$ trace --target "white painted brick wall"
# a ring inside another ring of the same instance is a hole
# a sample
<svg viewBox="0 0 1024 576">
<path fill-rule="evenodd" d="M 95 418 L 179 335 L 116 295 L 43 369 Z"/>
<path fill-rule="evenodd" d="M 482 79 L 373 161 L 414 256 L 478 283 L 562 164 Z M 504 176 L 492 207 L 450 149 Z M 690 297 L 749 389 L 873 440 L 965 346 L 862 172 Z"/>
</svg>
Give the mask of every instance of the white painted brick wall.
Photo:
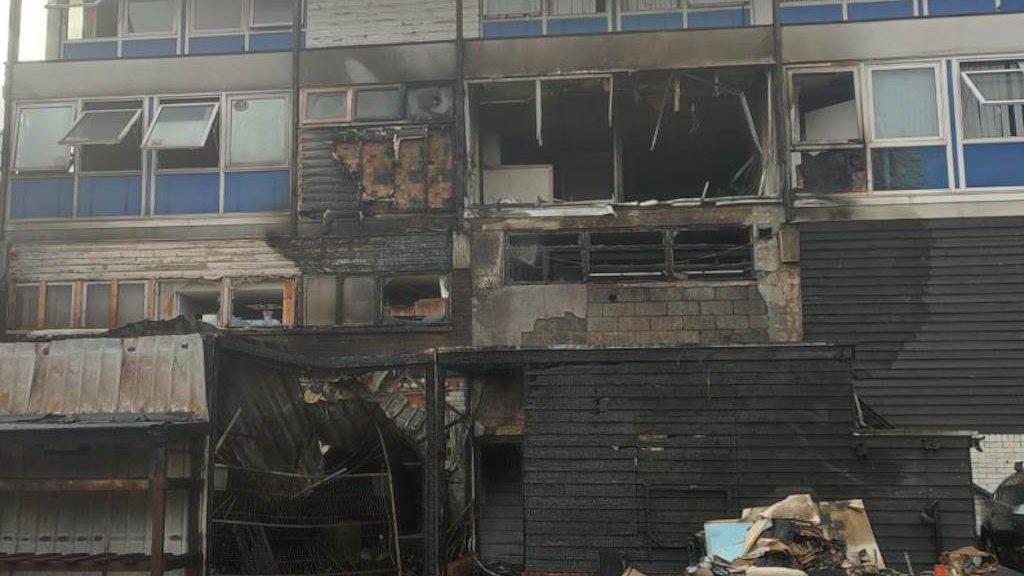
<svg viewBox="0 0 1024 576">
<path fill-rule="evenodd" d="M 1008 476 L 1014 472 L 1014 462 L 1024 461 L 1024 434 L 986 434 L 982 442 L 983 452 L 971 449 L 972 469 L 974 483 L 991 492 Z M 976 498 L 976 516 L 979 527 L 982 519 L 984 502 L 980 498 Z"/>
<path fill-rule="evenodd" d="M 456 0 L 307 0 L 307 47 L 348 46 L 454 40 L 456 32 Z M 464 37 L 471 38 L 479 36 L 479 0 L 464 0 Z"/>
</svg>

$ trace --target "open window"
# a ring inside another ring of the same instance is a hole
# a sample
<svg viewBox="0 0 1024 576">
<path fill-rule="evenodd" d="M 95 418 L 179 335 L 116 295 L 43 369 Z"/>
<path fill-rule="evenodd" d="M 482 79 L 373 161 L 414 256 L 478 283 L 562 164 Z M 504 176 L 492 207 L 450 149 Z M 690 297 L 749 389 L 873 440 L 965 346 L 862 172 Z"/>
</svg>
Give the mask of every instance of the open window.
<svg viewBox="0 0 1024 576">
<path fill-rule="evenodd" d="M 287 317 L 286 302 L 286 291 L 284 282 L 264 282 L 253 284 L 241 284 L 233 286 L 231 303 L 232 317 L 230 325 L 234 327 L 255 328 L 280 327 L 289 324 L 291 319 Z"/>
<path fill-rule="evenodd" d="M 1013 139 L 1024 137 L 1024 61 L 1010 60 L 1006 61 L 987 61 L 961 62 L 961 115 L 965 140 L 978 139 Z"/>
<path fill-rule="evenodd" d="M 960 72 L 964 82 L 971 90 L 977 100 L 983 104 L 991 105 L 1024 104 L 1024 62 L 1018 61 L 1003 69 L 987 69 L 967 70 Z"/>
<path fill-rule="evenodd" d="M 447 317 L 448 309 L 449 290 L 447 276 L 397 276 L 384 282 L 382 289 L 382 302 L 385 319 L 394 322 L 413 322 L 424 323 L 441 321 Z"/>
<path fill-rule="evenodd" d="M 795 189 L 825 193 L 865 191 L 867 187 L 865 155 L 854 70 L 840 71 L 802 72 L 793 74 L 791 81 L 793 100 L 793 185 Z"/>
<path fill-rule="evenodd" d="M 74 125 L 62 139 L 61 144 L 77 146 L 78 171 L 84 172 L 140 171 L 142 167 L 141 147 L 141 102 L 88 102 L 83 105 L 83 111 Z"/>
<path fill-rule="evenodd" d="M 155 117 L 144 139 L 144 148 L 158 151 L 158 164 L 161 169 L 216 168 L 220 165 L 220 147 L 218 139 L 219 110 L 220 106 L 218 101 L 167 101 L 160 104 L 156 111 Z"/>
<path fill-rule="evenodd" d="M 185 281 L 171 282 L 162 282 L 159 287 L 159 300 L 161 304 L 163 318 L 170 319 L 180 315 L 194 322 L 203 322 L 216 325 L 220 325 L 221 282 Z"/>
<path fill-rule="evenodd" d="M 476 113 L 480 163 L 482 170 L 482 201 L 486 204 L 512 203 L 523 204 L 599 200 L 612 200 L 615 188 L 613 143 L 609 96 L 612 81 L 608 77 L 580 79 L 485 83 L 473 86 L 472 98 Z"/>
<path fill-rule="evenodd" d="M 58 171 L 68 171 L 70 158 L 69 148 L 60 142 L 74 122 L 74 106 L 70 104 L 23 107 L 19 108 L 14 166 L 15 172 Z"/>
</svg>

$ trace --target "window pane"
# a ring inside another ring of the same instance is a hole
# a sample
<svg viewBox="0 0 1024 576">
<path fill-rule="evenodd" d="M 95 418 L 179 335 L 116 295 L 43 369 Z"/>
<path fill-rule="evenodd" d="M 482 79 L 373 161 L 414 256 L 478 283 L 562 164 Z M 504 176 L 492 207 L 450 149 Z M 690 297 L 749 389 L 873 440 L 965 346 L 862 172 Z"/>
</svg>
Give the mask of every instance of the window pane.
<svg viewBox="0 0 1024 576">
<path fill-rule="evenodd" d="M 20 111 L 15 162 L 16 169 L 23 170 L 58 169 L 62 170 L 67 168 L 69 156 L 67 147 L 58 142 L 66 134 L 74 119 L 73 109 L 70 105 L 50 108 L 25 108 Z"/>
<path fill-rule="evenodd" d="M 489 16 L 530 15 L 538 15 L 540 12 L 540 0 L 484 0 L 484 15 Z"/>
<path fill-rule="evenodd" d="M 307 94 L 306 119 L 312 121 L 335 119 L 343 119 L 347 118 L 347 93 L 343 91 L 341 92 L 317 92 Z"/>
<path fill-rule="evenodd" d="M 680 8 L 680 0 L 623 0 L 623 11 L 629 12 L 638 11 L 650 11 L 671 10 Z"/>
<path fill-rule="evenodd" d="M 349 325 L 371 324 L 374 322 L 376 302 L 376 283 L 374 278 L 368 277 L 358 278 L 344 278 L 342 286 L 342 324 Z"/>
<path fill-rule="evenodd" d="M 235 30 L 241 28 L 242 12 L 242 0 L 195 0 L 192 4 L 194 12 L 194 27 L 198 30 Z"/>
<path fill-rule="evenodd" d="M 292 0 L 253 0 L 253 24 L 257 26 L 280 25 L 289 25 L 292 23 L 294 11 Z"/>
<path fill-rule="evenodd" d="M 820 150 L 794 152 L 791 157 L 793 165 L 793 187 L 798 190 L 815 193 L 861 192 L 867 190 L 866 169 L 866 157 L 864 148 Z"/>
<path fill-rule="evenodd" d="M 983 104 L 965 79 L 961 83 L 961 116 L 965 138 L 989 138 L 1016 137 L 1024 134 L 1024 104 Z M 1018 70 L 1020 62 L 1015 61 L 964 62 L 960 64 L 960 69 L 968 73 L 984 70 Z M 971 74 L 972 80 L 977 87 L 977 76 Z M 1024 81 L 1024 72 L 1019 77 Z"/>
<path fill-rule="evenodd" d="M 166 105 L 159 108 L 158 114 L 145 145 L 148 148 L 202 148 L 206 142 L 210 132 L 211 120 L 217 111 L 217 103 L 201 103 L 185 105 Z"/>
<path fill-rule="evenodd" d="M 36 284 L 29 286 L 20 286 L 16 288 L 13 312 L 13 316 L 10 320 L 9 325 L 14 329 L 35 329 L 38 325 L 38 292 L 39 288 Z"/>
<path fill-rule="evenodd" d="M 793 76 L 794 104 L 797 111 L 797 126 L 794 139 L 801 142 L 842 142 L 860 140 L 860 134 L 853 71 L 845 72 L 813 74 L 798 74 Z"/>
<path fill-rule="evenodd" d="M 305 278 L 304 305 L 304 326 L 331 326 L 337 323 L 338 284 L 337 278 L 332 276 L 309 276 Z"/>
<path fill-rule="evenodd" d="M 231 104 L 231 147 L 229 157 L 231 164 L 268 164 L 277 165 L 287 163 L 286 154 L 286 133 L 284 122 L 286 111 L 284 98 L 235 99 Z"/>
<path fill-rule="evenodd" d="M 872 80 L 875 135 L 877 139 L 939 136 L 939 130 L 934 70 L 930 68 L 903 70 L 876 70 L 872 72 Z"/>
<path fill-rule="evenodd" d="M 175 0 L 129 0 L 128 5 L 127 23 L 128 33 L 170 33 L 174 31 L 176 14 Z"/>
<path fill-rule="evenodd" d="M 140 110 L 108 110 L 106 111 L 85 111 L 60 143 L 71 145 L 88 144 L 116 144 L 122 140 L 121 136 L 131 124 L 135 123 L 140 115 Z"/>
<path fill-rule="evenodd" d="M 44 328 L 51 329 L 63 329 L 72 327 L 72 285 L 49 285 L 46 289 L 45 311 L 44 318 Z"/>
<path fill-rule="evenodd" d="M 355 116 L 357 120 L 377 120 L 400 119 L 402 115 L 402 98 L 400 89 L 366 89 L 357 91 Z"/>
<path fill-rule="evenodd" d="M 1024 101 L 1024 69 L 1017 69 L 993 72 L 980 72 L 968 73 L 968 77 L 986 101 Z"/>
<path fill-rule="evenodd" d="M 102 0 L 94 6 L 94 0 L 71 0 L 67 16 L 67 38 L 70 40 L 112 38 L 117 36 L 118 0 Z"/>
<path fill-rule="evenodd" d="M 550 14 L 555 15 L 574 15 L 604 13 L 606 4 L 604 0 L 550 0 Z"/>
<path fill-rule="evenodd" d="M 86 285 L 86 298 L 84 320 L 86 328 L 105 328 L 109 326 L 110 285 L 105 283 L 91 283 Z"/>
<path fill-rule="evenodd" d="M 145 320 L 145 284 L 137 283 L 119 283 L 118 288 L 117 317 L 117 325 L 122 325 L 129 324 Z"/>
<path fill-rule="evenodd" d="M 260 283 L 235 286 L 232 291 L 232 315 L 230 326 L 237 327 L 279 327 L 283 325 L 284 285 L 280 283 Z"/>
</svg>

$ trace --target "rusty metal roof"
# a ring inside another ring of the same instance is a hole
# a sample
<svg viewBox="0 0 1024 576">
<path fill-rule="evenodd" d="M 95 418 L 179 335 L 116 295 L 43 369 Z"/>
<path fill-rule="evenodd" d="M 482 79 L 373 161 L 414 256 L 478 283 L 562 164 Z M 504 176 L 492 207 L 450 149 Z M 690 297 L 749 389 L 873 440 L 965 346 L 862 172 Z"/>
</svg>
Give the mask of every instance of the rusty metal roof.
<svg viewBox="0 0 1024 576">
<path fill-rule="evenodd" d="M 8 420 L 26 417 L 62 417 L 62 421 L 87 420 L 93 421 L 127 415 L 152 416 L 155 421 L 173 414 L 175 420 L 204 421 L 208 419 L 205 386 L 203 342 L 199 334 L 116 339 L 112 338 L 73 339 L 43 342 L 0 343 L 0 419 Z"/>
</svg>

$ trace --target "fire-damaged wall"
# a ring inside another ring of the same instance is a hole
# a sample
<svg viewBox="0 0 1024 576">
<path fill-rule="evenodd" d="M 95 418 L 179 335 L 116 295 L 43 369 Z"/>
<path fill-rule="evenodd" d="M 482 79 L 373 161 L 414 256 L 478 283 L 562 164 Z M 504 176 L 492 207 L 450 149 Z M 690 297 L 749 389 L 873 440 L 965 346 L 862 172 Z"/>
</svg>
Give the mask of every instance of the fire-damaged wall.
<svg viewBox="0 0 1024 576">
<path fill-rule="evenodd" d="M 362 215 L 426 213 L 450 211 L 452 207 L 454 172 L 454 145 L 451 127 L 446 126 L 310 128 L 301 131 L 299 169 L 299 212 L 308 218 L 322 219 L 327 211 L 330 219 L 354 219 Z"/>
<path fill-rule="evenodd" d="M 481 345 L 541 346 L 562 345 L 629 346 L 800 341 L 802 334 L 798 257 L 793 230 L 781 224 L 781 212 L 775 207 L 757 205 L 655 210 L 621 209 L 603 217 L 513 218 L 473 221 L 472 245 L 474 290 L 474 344 Z M 556 261 L 549 267 L 561 276 L 517 280 L 515 267 L 522 258 L 523 248 L 512 245 L 516 234 L 541 232 L 555 235 L 588 230 L 588 245 L 572 251 L 583 250 L 592 274 L 566 274 L 555 268 L 567 253 L 566 249 L 548 250 L 542 245 L 559 240 L 544 238 L 537 261 Z M 635 246 L 617 246 L 600 254 L 603 268 L 598 268 L 595 243 L 606 233 L 660 234 L 665 231 L 669 234 L 692 234 L 694 244 L 674 247 L 674 252 L 664 257 L 661 244 L 649 252 Z M 722 249 L 722 254 L 741 254 L 743 270 L 716 269 L 693 272 L 686 266 L 707 256 L 706 248 L 720 229 L 739 234 L 739 241 Z M 675 270 L 666 274 L 657 259 L 671 259 Z M 638 269 L 649 276 L 635 276 Z"/>
<path fill-rule="evenodd" d="M 857 431 L 857 413 L 854 407 L 849 349 L 810 345 L 778 347 L 730 347 L 667 351 L 592 352 L 549 359 L 535 358 L 525 372 L 526 433 L 523 437 L 523 494 L 526 571 L 539 572 L 597 572 L 600 552 L 622 553 L 635 566 L 664 561 L 680 563 L 687 553 L 690 538 L 706 520 L 737 517 L 743 508 L 766 505 L 793 493 L 810 493 L 818 500 L 862 498 L 887 563 L 902 565 L 905 550 L 916 564 L 931 565 L 938 547 L 954 548 L 974 541 L 974 517 L 970 472 L 970 435 Z M 936 541 L 933 527 L 921 521 L 921 511 L 933 501 L 938 503 L 942 543 Z"/>
</svg>

